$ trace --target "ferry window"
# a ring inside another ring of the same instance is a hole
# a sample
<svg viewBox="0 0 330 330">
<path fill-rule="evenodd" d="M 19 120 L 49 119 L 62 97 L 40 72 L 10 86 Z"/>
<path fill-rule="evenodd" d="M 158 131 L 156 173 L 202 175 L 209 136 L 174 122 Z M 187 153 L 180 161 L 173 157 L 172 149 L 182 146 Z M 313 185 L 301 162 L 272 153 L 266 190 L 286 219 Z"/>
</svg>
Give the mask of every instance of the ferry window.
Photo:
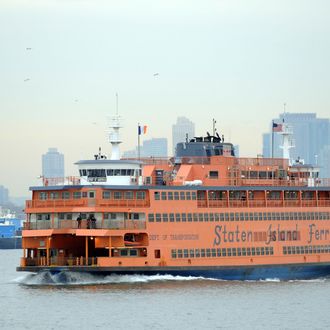
<svg viewBox="0 0 330 330">
<path fill-rule="evenodd" d="M 62 199 L 70 199 L 70 192 L 66 191 L 64 192 L 62 192 Z"/>
<path fill-rule="evenodd" d="M 203 222 L 203 214 L 201 213 L 198 214 L 199 222 Z"/>
<path fill-rule="evenodd" d="M 158 249 L 154 250 L 154 252 L 155 258 L 159 259 L 161 256 L 160 250 Z"/>
<path fill-rule="evenodd" d="M 170 222 L 174 222 L 174 213 L 171 213 L 169 214 Z"/>
<path fill-rule="evenodd" d="M 200 249 L 195 249 L 195 254 L 196 258 L 199 258 L 200 256 Z"/>
<path fill-rule="evenodd" d="M 258 246 L 256 249 L 256 255 L 260 255 L 260 248 Z"/>
<path fill-rule="evenodd" d="M 154 191 L 154 199 L 156 200 L 160 200 L 160 194 L 157 190 L 155 193 Z"/>
<path fill-rule="evenodd" d="M 124 249 L 120 250 L 120 256 L 128 256 L 128 250 L 127 249 Z"/>
<path fill-rule="evenodd" d="M 103 217 L 105 220 L 109 220 L 109 213 L 104 213 Z"/>
<path fill-rule="evenodd" d="M 251 179 L 256 179 L 258 176 L 258 172 L 256 171 L 251 171 L 250 170 L 249 175 Z"/>
<path fill-rule="evenodd" d="M 177 251 L 178 255 L 178 258 L 182 258 L 182 249 L 178 249 Z"/>
<path fill-rule="evenodd" d="M 191 194 L 192 200 L 196 200 L 196 192 L 192 192 Z"/>
<path fill-rule="evenodd" d="M 163 215 L 163 222 L 168 222 L 168 214 L 167 213 L 163 213 L 162 217 Z"/>
<path fill-rule="evenodd" d="M 167 199 L 167 195 L 166 192 L 161 192 L 161 198 L 162 200 L 166 200 Z"/>
<path fill-rule="evenodd" d="M 234 221 L 234 213 L 230 213 L 230 221 Z"/>
<path fill-rule="evenodd" d="M 118 200 L 122 199 L 122 192 L 118 191 L 115 191 L 114 194 L 114 199 L 117 200 Z"/>
<path fill-rule="evenodd" d="M 194 249 L 190 249 L 189 252 L 189 256 L 190 258 L 194 258 L 195 256 Z"/>
<path fill-rule="evenodd" d="M 173 192 L 168 192 L 168 200 L 173 200 Z"/>
<path fill-rule="evenodd" d="M 37 214 L 36 216 L 37 220 L 42 220 L 42 214 Z"/>
<path fill-rule="evenodd" d="M 156 213 L 156 222 L 161 222 L 161 214 L 160 213 Z"/>
<path fill-rule="evenodd" d="M 204 220 L 205 222 L 209 221 L 209 217 L 208 213 L 204 213 Z"/>
<path fill-rule="evenodd" d="M 145 178 L 145 184 L 147 185 L 151 185 L 152 183 L 152 177 L 148 176 Z"/>
<path fill-rule="evenodd" d="M 180 193 L 180 200 L 185 200 L 185 193 L 186 192 L 182 191 Z"/>
<path fill-rule="evenodd" d="M 114 176 L 120 176 L 120 169 L 115 169 L 114 172 Z"/>
<path fill-rule="evenodd" d="M 237 256 L 241 256 L 241 248 L 237 248 Z"/>
<path fill-rule="evenodd" d="M 113 176 L 113 169 L 108 169 L 107 172 L 107 176 Z"/>
<path fill-rule="evenodd" d="M 132 256 L 137 256 L 137 250 L 135 249 L 131 249 L 129 255 Z"/>
<path fill-rule="evenodd" d="M 246 248 L 242 248 L 242 255 L 245 256 L 246 256 Z"/>
<path fill-rule="evenodd" d="M 140 214 L 138 213 L 133 213 L 133 220 L 139 220 L 140 218 Z"/>
<path fill-rule="evenodd" d="M 232 248 L 232 256 L 236 256 L 237 255 L 236 248 Z"/>
<path fill-rule="evenodd" d="M 248 247 L 246 251 L 248 257 L 249 256 L 251 255 L 251 248 Z"/>
<path fill-rule="evenodd" d="M 187 214 L 188 222 L 192 222 L 192 214 L 190 213 Z"/>
<path fill-rule="evenodd" d="M 50 199 L 58 199 L 59 197 L 59 193 L 57 192 L 50 192 Z"/>
<path fill-rule="evenodd" d="M 184 249 L 184 258 L 188 258 L 189 257 L 188 253 L 188 249 Z"/>
<path fill-rule="evenodd" d="M 72 220 L 72 213 L 67 213 L 66 216 L 67 221 L 68 220 Z"/>
<path fill-rule="evenodd" d="M 111 220 L 116 220 L 117 218 L 117 214 L 115 213 L 110 213 Z"/>
<path fill-rule="evenodd" d="M 176 222 L 180 222 L 180 213 L 176 213 L 175 216 Z"/>
<path fill-rule="evenodd" d="M 82 196 L 83 198 L 87 198 L 87 192 L 82 192 Z"/>
<path fill-rule="evenodd" d="M 64 220 L 65 218 L 65 214 L 63 213 L 59 213 L 58 216 L 59 220 Z"/>
<path fill-rule="evenodd" d="M 220 213 L 220 221 L 224 221 L 224 214 L 222 213 Z"/>
<path fill-rule="evenodd" d="M 311 220 L 311 213 L 309 212 L 307 212 L 307 220 Z"/>
<path fill-rule="evenodd" d="M 39 195 L 39 199 L 42 200 L 47 200 L 47 192 L 40 192 Z"/>
<path fill-rule="evenodd" d="M 150 222 L 154 222 L 154 215 L 155 214 L 151 213 L 149 214 L 148 215 L 148 221 Z"/>
<path fill-rule="evenodd" d="M 235 221 L 239 221 L 239 213 L 235 213 Z"/>
<path fill-rule="evenodd" d="M 179 192 L 174 192 L 174 200 L 179 200 Z"/>
<path fill-rule="evenodd" d="M 212 179 L 218 179 L 218 171 L 209 171 L 209 178 Z"/>
<path fill-rule="evenodd" d="M 126 176 L 127 174 L 127 173 L 126 169 L 121 169 L 120 174 L 122 176 Z"/>
<path fill-rule="evenodd" d="M 209 249 L 206 249 L 206 255 L 207 257 L 211 257 L 211 249 L 207 248 Z"/>
<path fill-rule="evenodd" d="M 87 219 L 87 214 L 85 213 L 81 213 L 81 218 L 84 219 L 82 220 Z"/>
<path fill-rule="evenodd" d="M 221 250 L 219 247 L 217 250 L 217 257 L 221 257 Z"/>
<path fill-rule="evenodd" d="M 196 222 L 198 221 L 198 214 L 197 213 L 193 213 L 193 221 Z"/>
<path fill-rule="evenodd" d="M 88 198 L 95 198 L 95 191 L 89 191 L 88 194 Z"/>
<path fill-rule="evenodd" d="M 186 200 L 191 200 L 191 193 L 190 192 L 186 192 Z"/>
<path fill-rule="evenodd" d="M 227 254 L 227 249 L 223 248 L 222 251 L 222 256 L 224 256 L 224 258 Z"/>
<path fill-rule="evenodd" d="M 214 219 L 217 223 L 219 220 L 219 213 L 215 213 L 214 215 Z"/>
<path fill-rule="evenodd" d="M 136 194 L 136 199 L 140 200 L 144 200 L 146 197 L 146 193 L 143 191 L 137 191 Z"/>
<path fill-rule="evenodd" d="M 216 249 L 214 248 L 212 248 L 211 253 L 212 257 L 216 257 Z"/>
<path fill-rule="evenodd" d="M 254 255 L 255 255 L 255 248 L 253 246 L 251 249 L 251 254 Z"/>
<path fill-rule="evenodd" d="M 267 177 L 267 172 L 265 171 L 260 171 L 259 174 L 259 178 L 262 179 L 266 179 Z"/>
<path fill-rule="evenodd" d="M 182 222 L 186 222 L 186 215 L 187 214 L 183 213 L 181 215 Z"/>
<path fill-rule="evenodd" d="M 109 191 L 103 191 L 102 195 L 103 199 L 110 199 L 111 195 L 111 192 Z"/>
<path fill-rule="evenodd" d="M 77 191 L 79 192 L 75 191 L 77 192 L 73 192 L 73 198 L 76 199 L 80 199 L 81 197 L 81 192 Z"/>
<path fill-rule="evenodd" d="M 133 191 L 126 191 L 124 194 L 126 200 L 132 200 L 134 198 L 134 194 Z"/>
<path fill-rule="evenodd" d="M 173 249 L 171 253 L 172 258 L 177 258 L 177 254 L 175 249 Z"/>
<path fill-rule="evenodd" d="M 249 213 L 249 219 L 250 221 L 253 220 L 253 213 Z"/>
<path fill-rule="evenodd" d="M 225 221 L 229 221 L 229 214 L 227 213 L 225 213 Z"/>
<path fill-rule="evenodd" d="M 227 256 L 231 256 L 232 254 L 232 252 L 230 248 L 228 248 L 227 251 Z"/>
<path fill-rule="evenodd" d="M 205 249 L 201 249 L 201 257 L 205 257 Z"/>
</svg>

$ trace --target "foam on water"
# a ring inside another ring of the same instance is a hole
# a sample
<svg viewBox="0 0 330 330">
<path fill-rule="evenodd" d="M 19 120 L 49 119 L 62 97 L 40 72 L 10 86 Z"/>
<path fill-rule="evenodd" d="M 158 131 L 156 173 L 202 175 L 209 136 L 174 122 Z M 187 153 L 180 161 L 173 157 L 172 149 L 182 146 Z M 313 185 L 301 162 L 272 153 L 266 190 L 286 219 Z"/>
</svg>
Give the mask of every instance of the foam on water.
<svg viewBox="0 0 330 330">
<path fill-rule="evenodd" d="M 35 274 L 28 274 L 15 279 L 14 282 L 24 285 L 32 286 L 53 285 L 93 285 L 97 284 L 102 285 L 108 284 L 129 283 L 146 283 L 160 281 L 186 281 L 203 280 L 206 278 L 200 277 L 184 276 L 162 275 L 154 275 L 150 276 L 144 275 L 110 275 L 104 276 L 85 273 L 69 272 L 62 272 L 54 274 L 47 272 L 43 272 Z"/>
</svg>

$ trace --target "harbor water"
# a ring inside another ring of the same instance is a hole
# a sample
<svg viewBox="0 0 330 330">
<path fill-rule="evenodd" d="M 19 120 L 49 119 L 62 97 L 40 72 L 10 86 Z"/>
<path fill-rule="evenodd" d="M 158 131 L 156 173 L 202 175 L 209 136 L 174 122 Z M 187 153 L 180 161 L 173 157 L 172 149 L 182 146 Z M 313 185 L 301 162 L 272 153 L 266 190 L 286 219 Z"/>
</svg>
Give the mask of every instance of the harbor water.
<svg viewBox="0 0 330 330">
<path fill-rule="evenodd" d="M 15 268 L 18 264 L 21 254 L 21 250 L 0 250 L 0 329 L 165 329 L 330 329 L 330 279 L 323 278 L 304 281 L 279 281 L 275 278 L 264 281 L 223 281 L 201 278 L 163 276 L 111 276 L 101 277 L 93 275 L 71 273 L 66 276 L 53 276 L 47 273 L 38 275 L 16 272 Z"/>
</svg>

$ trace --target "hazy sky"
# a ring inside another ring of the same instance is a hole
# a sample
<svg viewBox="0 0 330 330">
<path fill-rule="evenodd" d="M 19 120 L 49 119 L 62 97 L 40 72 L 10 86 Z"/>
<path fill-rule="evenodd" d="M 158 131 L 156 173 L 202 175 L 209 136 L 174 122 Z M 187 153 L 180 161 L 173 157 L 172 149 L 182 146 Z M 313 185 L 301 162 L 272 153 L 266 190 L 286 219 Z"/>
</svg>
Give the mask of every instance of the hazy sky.
<svg viewBox="0 0 330 330">
<path fill-rule="evenodd" d="M 203 134 L 212 127 L 212 117 L 217 119 L 219 131 L 235 144 L 239 144 L 241 156 L 254 156 L 261 151 L 261 134 L 269 128 L 270 120 L 281 112 L 286 101 L 288 112 L 317 112 L 319 117 L 330 117 L 330 2 L 326 0 L 305 1 L 301 0 L 203 0 L 119 1 L 103 0 L 0 0 L 0 107 L 1 115 L 0 146 L 1 162 L 0 183 L 8 188 L 12 196 L 28 195 L 28 186 L 36 183 L 36 177 L 41 174 L 41 156 L 50 147 L 56 147 L 65 155 L 66 175 L 76 175 L 75 168 L 72 163 L 82 158 L 91 157 L 100 145 L 107 154 L 111 151 L 107 139 L 107 117 L 115 112 L 116 99 L 114 94 L 119 93 L 119 112 L 124 118 L 122 151 L 136 146 L 136 127 L 138 122 L 149 125 L 149 132 L 144 138 L 171 137 L 171 127 L 177 116 L 185 116 L 196 123 L 196 133 Z"/>
</svg>

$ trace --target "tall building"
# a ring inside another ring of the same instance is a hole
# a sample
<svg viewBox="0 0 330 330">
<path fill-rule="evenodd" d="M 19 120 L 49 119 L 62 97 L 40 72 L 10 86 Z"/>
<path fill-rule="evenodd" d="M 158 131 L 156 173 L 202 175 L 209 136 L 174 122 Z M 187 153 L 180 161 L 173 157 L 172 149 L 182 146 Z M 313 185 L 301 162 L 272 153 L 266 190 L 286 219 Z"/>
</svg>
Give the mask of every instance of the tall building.
<svg viewBox="0 0 330 330">
<path fill-rule="evenodd" d="M 329 150 L 328 146 L 330 146 L 330 123 L 329 119 L 316 118 L 316 113 L 282 113 L 278 118 L 274 119 L 274 123 L 282 123 L 283 121 L 292 128 L 293 136 L 293 143 L 294 147 L 290 149 L 290 157 L 292 161 L 299 158 L 304 160 L 306 164 L 316 164 L 321 167 L 321 173 L 323 177 L 322 168 L 326 169 L 328 165 L 325 163 L 325 159 L 329 159 Z M 271 157 L 271 143 L 272 137 L 271 128 L 272 124 L 270 122 L 270 132 L 263 134 L 263 153 L 264 157 Z M 282 157 L 282 150 L 280 146 L 282 143 L 282 138 L 280 134 L 274 132 L 274 138 L 273 151 L 274 157 Z"/>
<path fill-rule="evenodd" d="M 172 124 L 172 141 L 173 149 L 172 147 L 173 155 L 175 154 L 175 150 L 177 143 L 186 141 L 186 138 L 188 134 L 188 139 L 194 138 L 195 134 L 195 124 L 187 118 L 185 117 L 178 117 L 177 120 L 176 124 Z"/>
<path fill-rule="evenodd" d="M 168 143 L 166 138 L 151 138 L 153 139 L 145 140 L 140 148 L 140 156 L 143 157 L 167 157 L 168 153 Z M 129 150 L 123 153 L 123 158 L 137 158 L 138 156 L 138 151 L 136 147 L 135 149 L 131 150 Z"/>
<path fill-rule="evenodd" d="M 8 203 L 9 199 L 9 193 L 8 189 L 1 185 L 0 186 L 0 205 L 4 205 L 4 204 Z"/>
<path fill-rule="evenodd" d="M 64 177 L 64 155 L 58 152 L 56 148 L 49 148 L 47 153 L 43 155 L 42 156 L 42 173 L 43 177 L 48 178 L 60 177 Z"/>
<path fill-rule="evenodd" d="M 141 156 L 144 157 L 167 157 L 167 147 L 168 149 L 167 143 L 167 139 L 165 138 L 151 138 L 153 139 L 143 141 L 143 146 L 141 152 Z"/>
</svg>

